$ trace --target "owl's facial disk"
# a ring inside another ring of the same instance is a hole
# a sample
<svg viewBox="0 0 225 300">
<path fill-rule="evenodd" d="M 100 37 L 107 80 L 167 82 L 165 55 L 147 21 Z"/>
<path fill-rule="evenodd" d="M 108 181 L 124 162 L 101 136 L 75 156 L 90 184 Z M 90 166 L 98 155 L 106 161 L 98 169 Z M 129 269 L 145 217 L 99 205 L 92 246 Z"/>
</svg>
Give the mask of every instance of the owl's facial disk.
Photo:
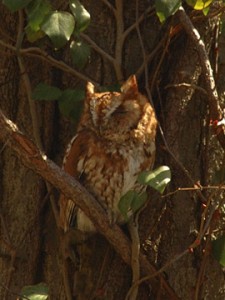
<svg viewBox="0 0 225 300">
<path fill-rule="evenodd" d="M 102 94 L 94 93 L 92 96 L 89 103 L 90 107 L 90 111 L 92 119 L 93 124 L 101 136 L 110 139 L 115 139 L 115 135 L 120 135 L 120 136 L 129 134 L 131 130 L 136 128 L 140 119 L 141 115 L 141 109 L 139 104 L 137 100 L 133 99 L 129 99 L 125 98 L 123 94 L 119 93 L 114 93 L 109 92 L 105 93 L 100 93 Z"/>
</svg>

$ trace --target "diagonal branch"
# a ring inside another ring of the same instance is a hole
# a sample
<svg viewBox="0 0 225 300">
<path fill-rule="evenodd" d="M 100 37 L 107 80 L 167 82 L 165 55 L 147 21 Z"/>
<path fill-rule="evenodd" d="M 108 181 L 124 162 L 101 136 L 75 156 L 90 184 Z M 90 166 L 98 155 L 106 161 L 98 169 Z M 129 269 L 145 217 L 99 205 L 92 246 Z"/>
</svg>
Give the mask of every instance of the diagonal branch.
<svg viewBox="0 0 225 300">
<path fill-rule="evenodd" d="M 80 35 L 85 41 L 89 43 L 90 46 L 104 58 L 106 58 L 109 62 L 114 63 L 115 59 L 98 45 L 86 34 L 82 33 Z"/>
<path fill-rule="evenodd" d="M 112 245 L 116 251 L 129 266 L 131 262 L 131 243 L 127 237 L 117 225 L 110 226 L 106 215 L 102 208 L 88 192 L 73 178 L 66 173 L 50 160 L 37 148 L 33 142 L 26 137 L 23 133 L 19 131 L 16 125 L 11 121 L 5 117 L 0 109 L 0 141 L 6 143 L 7 141 L 7 146 L 14 150 L 17 155 L 26 166 L 36 172 L 66 195 L 68 198 L 73 200 L 85 213 L 95 225 L 99 232 L 101 232 Z M 148 275 L 156 272 L 156 269 L 151 265 L 143 254 L 140 254 L 140 262 L 142 273 Z M 170 299 L 179 300 L 172 289 L 167 283 L 163 276 L 158 275 L 164 289 L 168 295 Z M 156 292 L 158 288 L 157 280 L 154 278 L 151 282 L 153 291 Z"/>
<path fill-rule="evenodd" d="M 219 105 L 219 100 L 212 69 L 211 66 L 204 42 L 203 42 L 198 31 L 194 26 L 182 6 L 178 9 L 177 15 L 181 23 L 189 37 L 193 40 L 195 46 L 198 53 L 203 75 L 205 80 L 206 89 L 208 96 L 208 102 L 209 106 L 210 116 L 212 120 L 217 120 L 221 119 L 222 111 Z M 215 130 L 218 139 L 223 149 L 225 149 L 225 135 L 224 130 L 218 131 L 216 127 Z"/>
<path fill-rule="evenodd" d="M 2 46 L 7 49 L 9 49 L 13 52 L 22 56 L 25 55 L 36 57 L 37 57 L 46 61 L 57 68 L 70 74 L 86 82 L 86 81 L 90 81 L 97 86 L 100 85 L 96 81 L 90 78 L 86 75 L 74 69 L 64 62 L 56 59 L 50 55 L 45 51 L 37 47 L 31 47 L 23 49 L 17 49 L 16 47 L 9 44 L 0 39 L 0 46 Z"/>
</svg>

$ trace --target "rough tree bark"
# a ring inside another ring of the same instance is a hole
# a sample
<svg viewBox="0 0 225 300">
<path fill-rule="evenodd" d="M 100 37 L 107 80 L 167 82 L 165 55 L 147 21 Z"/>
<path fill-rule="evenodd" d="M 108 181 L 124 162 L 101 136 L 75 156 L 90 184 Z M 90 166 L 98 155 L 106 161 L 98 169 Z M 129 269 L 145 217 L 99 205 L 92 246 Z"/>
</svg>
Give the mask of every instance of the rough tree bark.
<svg viewBox="0 0 225 300">
<path fill-rule="evenodd" d="M 172 173 L 172 181 L 167 192 L 173 191 L 181 187 L 193 187 L 193 183 L 199 182 L 203 185 L 207 185 L 210 177 L 222 156 L 222 151 L 209 127 L 208 103 L 206 93 L 192 86 L 200 86 L 204 88 L 204 77 L 196 47 L 180 24 L 178 15 L 173 16 L 164 25 L 160 24 L 153 8 L 153 1 L 100 1 L 84 0 L 82 2 L 91 15 L 91 24 L 82 36 L 88 43 L 91 38 L 92 53 L 89 62 L 82 73 L 100 85 L 110 85 L 120 82 L 133 73 L 137 73 L 142 91 L 146 94 L 146 81 L 151 91 L 153 102 L 169 148 L 175 157 L 171 156 L 159 132 L 157 142 L 157 155 L 156 166 L 164 164 L 170 166 Z M 44 281 L 50 287 L 50 299 L 67 299 L 63 283 L 61 254 L 59 250 L 60 241 L 57 226 L 47 190 L 46 182 L 34 172 L 28 169 L 8 146 L 6 142 L 0 144 L 0 299 L 16 299 L 15 293 L 20 293 L 22 287 Z M 140 234 L 143 251 L 155 268 L 159 269 L 191 246 L 197 237 L 202 214 L 202 199 L 197 192 L 181 191 L 166 197 L 161 197 L 151 190 L 149 194 L 150 201 L 140 217 Z M 201 245 L 170 264 L 164 271 L 163 277 L 179 299 L 224 299 L 224 278 L 222 269 L 210 253 L 206 256 L 202 254 L 207 241 L 202 241 Z M 27 90 L 24 84 L 24 75 L 19 67 L 17 53 L 0 43 L 2 58 L 0 62 L 0 108 L 28 137 L 36 142 L 30 106 L 27 97 Z M 100 284 L 94 299 L 103 299 L 106 292 L 109 299 L 124 300 L 131 285 L 131 273 L 129 268 L 102 237 L 95 237 L 91 243 L 96 247 L 94 252 L 87 253 L 91 258 L 93 278 L 84 278 L 86 293 L 96 284 L 90 281 L 95 277 Z M 61 165 L 64 150 L 67 143 L 75 131 L 75 125 L 60 114 L 56 103 L 40 103 L 34 102 L 38 125 L 36 129 L 40 134 L 43 149 L 49 158 Z M 40 80 L 61 87 L 84 87 L 85 81 L 45 62 L 40 56 L 34 58 L 22 53 L 25 69 L 31 81 L 32 89 Z M 0 3 L 0 18 L 1 22 L 0 41 L 15 47 L 17 38 L 18 13 L 12 14 Z M 197 12 L 191 12 L 192 20 L 204 40 L 208 54 L 212 53 L 217 23 L 216 17 L 208 18 Z M 140 285 L 139 299 L 176 299 L 160 285 L 159 281 Z M 47 46 L 46 51 L 57 59 L 70 63 L 67 48 L 56 52 Z M 224 92 L 223 62 L 218 73 L 219 93 L 222 99 Z M 96 278 L 107 250 L 108 256 L 100 278 Z M 66 4 L 59 1 L 52 2 L 56 9 L 67 9 Z M 58 200 L 58 193 L 51 190 L 52 203 Z M 21 48 L 28 48 L 32 45 L 25 40 Z M 143 42 L 144 48 L 146 64 L 143 64 Z M 205 269 L 204 276 L 200 277 L 203 265 Z M 184 83 L 193 87 L 179 86 Z M 139 27 L 141 35 L 138 34 L 137 23 Z"/>
</svg>

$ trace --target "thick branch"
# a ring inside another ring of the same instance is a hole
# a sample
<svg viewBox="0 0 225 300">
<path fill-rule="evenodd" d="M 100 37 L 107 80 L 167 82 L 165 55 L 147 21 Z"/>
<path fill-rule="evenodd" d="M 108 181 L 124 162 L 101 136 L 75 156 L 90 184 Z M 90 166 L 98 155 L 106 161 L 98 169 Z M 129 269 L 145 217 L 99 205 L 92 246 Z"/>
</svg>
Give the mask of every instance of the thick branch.
<svg viewBox="0 0 225 300">
<path fill-rule="evenodd" d="M 180 7 L 177 13 L 181 23 L 184 28 L 186 32 L 193 41 L 195 45 L 196 49 L 198 53 L 203 75 L 205 80 L 206 89 L 208 96 L 208 100 L 211 120 L 219 120 L 222 115 L 222 111 L 219 105 L 219 100 L 212 69 L 206 50 L 205 44 L 201 38 L 199 33 L 192 23 L 190 19 L 187 15 L 182 7 Z M 224 150 L 225 148 L 225 135 L 223 130 L 216 130 L 217 137 Z"/>
<path fill-rule="evenodd" d="M 131 262 L 131 244 L 118 225 L 110 226 L 106 215 L 102 208 L 88 192 L 73 178 L 66 173 L 50 160 L 42 153 L 39 150 L 22 132 L 20 132 L 15 124 L 6 118 L 0 109 L 0 140 L 16 152 L 17 155 L 27 167 L 33 170 L 65 194 L 68 198 L 73 200 L 85 213 L 89 217 L 96 227 L 106 238 L 113 246 L 116 251 L 129 266 Z M 143 274 L 153 274 L 156 270 L 147 260 L 143 254 L 140 254 L 140 263 Z M 171 299 L 178 299 L 177 297 L 160 274 L 160 280 Z M 155 278 L 152 282 L 152 286 L 153 290 L 157 289 L 157 283 Z"/>
</svg>

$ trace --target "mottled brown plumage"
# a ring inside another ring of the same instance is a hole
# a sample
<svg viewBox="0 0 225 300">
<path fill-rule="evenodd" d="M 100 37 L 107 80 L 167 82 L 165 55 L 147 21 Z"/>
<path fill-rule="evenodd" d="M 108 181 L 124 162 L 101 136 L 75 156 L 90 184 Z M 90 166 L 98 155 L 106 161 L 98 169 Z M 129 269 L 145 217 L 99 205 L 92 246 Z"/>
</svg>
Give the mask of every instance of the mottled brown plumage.
<svg viewBox="0 0 225 300">
<path fill-rule="evenodd" d="M 129 190 L 139 188 L 136 181 L 138 175 L 141 171 L 151 169 L 154 162 L 155 150 L 155 139 L 157 122 L 154 111 L 146 97 L 139 93 L 135 76 L 131 76 L 121 87 L 121 93 L 113 92 L 95 93 L 93 84 L 88 83 L 83 113 L 78 127 L 77 134 L 71 141 L 66 152 L 63 165 L 64 170 L 79 180 L 96 199 L 107 212 L 110 222 L 122 223 L 123 219 L 118 209 L 118 203 L 121 197 Z M 60 214 L 61 224 L 65 232 L 70 226 L 75 225 L 79 229 L 83 231 L 95 231 L 95 227 L 80 209 L 76 207 L 72 201 L 61 195 L 60 200 Z"/>
</svg>

